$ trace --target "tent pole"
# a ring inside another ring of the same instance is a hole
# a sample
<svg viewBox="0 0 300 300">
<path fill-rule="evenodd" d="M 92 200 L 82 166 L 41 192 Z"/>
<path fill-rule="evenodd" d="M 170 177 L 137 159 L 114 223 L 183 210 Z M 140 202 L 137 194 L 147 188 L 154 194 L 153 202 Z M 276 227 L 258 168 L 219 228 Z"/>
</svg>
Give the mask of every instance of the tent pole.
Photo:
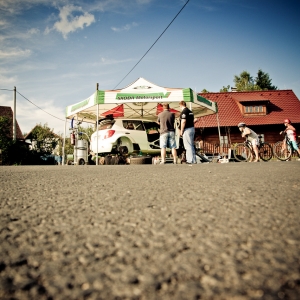
<svg viewBox="0 0 300 300">
<path fill-rule="evenodd" d="M 77 153 L 78 137 L 79 137 L 78 134 L 78 115 L 76 112 L 76 128 L 75 126 L 76 131 L 75 129 L 76 135 L 75 139 L 74 152 L 74 165 L 77 165 Z"/>
<path fill-rule="evenodd" d="M 220 153 L 221 151 L 221 143 L 222 145 L 221 140 L 220 126 L 218 113 L 217 111 L 216 116 L 218 128 L 219 139 L 220 147 Z"/>
<path fill-rule="evenodd" d="M 62 159 L 62 165 L 65 165 L 65 150 L 66 134 L 66 130 L 67 118 L 65 119 L 64 134 L 63 144 L 62 151 L 62 156 L 63 154 Z"/>
<path fill-rule="evenodd" d="M 99 105 L 97 102 L 97 111 L 96 126 L 96 142 L 97 140 L 96 149 L 96 153 L 97 151 L 96 156 L 96 165 L 98 165 L 98 129 L 99 125 L 98 127 L 99 115 Z"/>
<path fill-rule="evenodd" d="M 16 134 L 17 136 L 16 131 L 17 131 L 16 128 L 16 87 L 14 87 L 14 91 L 13 104 L 14 105 L 13 110 L 13 141 L 16 142 Z"/>
</svg>

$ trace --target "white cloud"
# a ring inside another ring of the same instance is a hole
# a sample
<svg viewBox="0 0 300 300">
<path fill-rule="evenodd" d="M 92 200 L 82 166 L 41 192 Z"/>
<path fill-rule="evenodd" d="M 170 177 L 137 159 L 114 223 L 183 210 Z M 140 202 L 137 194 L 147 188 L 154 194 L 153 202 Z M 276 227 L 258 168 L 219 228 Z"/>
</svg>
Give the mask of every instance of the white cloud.
<svg viewBox="0 0 300 300">
<path fill-rule="evenodd" d="M 132 61 L 132 59 L 118 60 L 111 59 L 107 59 L 102 57 L 101 60 L 102 63 L 106 65 L 110 65 L 122 63 Z"/>
<path fill-rule="evenodd" d="M 15 76 L 13 77 L 6 77 L 0 74 L 0 81 L 2 86 L 5 86 L 7 84 L 12 85 L 16 82 L 17 78 Z"/>
<path fill-rule="evenodd" d="M 31 50 L 25 49 L 27 50 L 23 50 L 19 48 L 7 48 L 4 50 L 0 50 L 0 59 L 18 58 L 22 58 L 27 57 L 31 55 Z"/>
<path fill-rule="evenodd" d="M 21 129 L 22 133 L 28 133 L 33 129 L 36 124 L 40 124 L 44 125 L 46 122 L 50 128 L 54 130 L 55 133 L 64 133 L 64 112 L 65 108 L 59 106 L 54 104 L 52 100 L 45 101 L 41 104 L 37 104 L 40 102 L 36 99 L 29 99 L 45 111 L 39 109 L 23 98 L 17 93 L 16 106 L 16 115 L 18 123 Z M 7 106 L 13 108 L 13 92 L 1 93 L 4 91 L 1 91 L 0 96 L 0 106 Z M 54 115 L 50 116 L 49 114 Z"/>
<path fill-rule="evenodd" d="M 69 33 L 77 31 L 78 29 L 82 29 L 89 26 L 94 22 L 95 22 L 95 16 L 87 12 L 84 12 L 82 8 L 77 6 L 72 5 L 68 5 L 63 7 L 60 10 L 59 16 L 60 20 L 54 24 L 55 25 L 51 28 L 47 27 L 44 33 L 47 34 L 51 31 L 54 30 L 60 32 L 63 36 L 66 40 Z M 76 12 L 78 14 L 79 11 L 80 15 L 75 15 Z"/>
<path fill-rule="evenodd" d="M 127 24 L 124 26 L 119 28 L 115 27 L 111 27 L 112 30 L 116 32 L 127 31 L 134 27 L 138 26 L 138 24 L 134 22 L 130 23 L 132 24 Z"/>
<path fill-rule="evenodd" d="M 143 4 L 141 5 L 151 3 L 152 0 L 137 0 L 135 1 L 139 4 Z"/>
<path fill-rule="evenodd" d="M 7 25 L 7 22 L 3 20 L 0 20 L 0 26 L 3 27 Z"/>
<path fill-rule="evenodd" d="M 31 29 L 27 31 L 28 35 L 31 35 L 29 36 L 39 34 L 40 30 L 36 28 L 31 28 Z"/>
</svg>

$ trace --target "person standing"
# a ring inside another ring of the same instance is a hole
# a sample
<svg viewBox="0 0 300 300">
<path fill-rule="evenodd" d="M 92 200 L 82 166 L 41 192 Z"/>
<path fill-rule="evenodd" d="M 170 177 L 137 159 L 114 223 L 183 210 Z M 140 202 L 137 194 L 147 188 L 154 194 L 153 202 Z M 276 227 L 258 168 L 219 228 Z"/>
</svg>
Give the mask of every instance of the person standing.
<svg viewBox="0 0 300 300">
<path fill-rule="evenodd" d="M 180 126 L 181 124 L 180 130 L 180 134 L 183 138 L 183 141 L 184 147 L 186 151 L 186 158 L 187 164 L 192 164 L 196 163 L 196 159 L 194 143 L 195 130 L 194 125 L 194 116 L 193 112 L 186 107 L 186 105 L 185 101 L 180 101 L 179 103 L 181 111 L 180 118 Z"/>
<path fill-rule="evenodd" d="M 294 149 L 298 152 L 298 156 L 300 157 L 300 149 L 298 148 L 297 141 L 297 135 L 296 130 L 294 126 L 292 126 L 291 121 L 290 119 L 285 119 L 284 122 L 285 127 L 286 125 L 286 129 L 285 130 L 280 132 L 280 136 L 282 134 L 286 134 L 288 138 Z M 296 160 L 300 160 L 299 158 Z"/>
<path fill-rule="evenodd" d="M 252 129 L 248 128 L 244 122 L 242 122 L 238 124 L 238 127 L 242 134 L 241 134 L 242 136 L 250 141 L 252 145 L 254 153 L 255 153 L 255 158 L 253 162 L 258 162 L 259 160 L 259 156 L 258 149 L 259 141 L 258 136 Z M 252 162 L 253 158 L 251 152 L 251 160 L 250 158 L 249 162 Z"/>
<path fill-rule="evenodd" d="M 163 112 L 161 112 L 158 116 L 157 123 L 160 124 L 160 137 L 161 159 L 161 164 L 165 164 L 166 160 L 166 148 L 170 148 L 172 152 L 174 164 L 178 163 L 177 162 L 177 152 L 176 148 L 175 131 L 174 123 L 175 123 L 175 114 L 170 112 L 169 104 L 165 103 L 164 105 L 163 103 Z"/>
</svg>

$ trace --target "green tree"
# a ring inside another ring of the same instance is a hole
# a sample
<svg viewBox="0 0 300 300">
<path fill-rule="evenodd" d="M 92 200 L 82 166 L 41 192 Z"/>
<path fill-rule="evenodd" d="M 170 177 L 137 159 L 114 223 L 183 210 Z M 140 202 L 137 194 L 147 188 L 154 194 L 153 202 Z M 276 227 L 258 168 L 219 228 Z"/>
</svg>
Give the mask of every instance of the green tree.
<svg viewBox="0 0 300 300">
<path fill-rule="evenodd" d="M 0 119 L 0 147 L 2 154 L 2 164 L 6 165 L 21 164 L 27 164 L 30 159 L 30 154 L 28 148 L 24 142 L 20 141 L 13 141 L 12 136 L 11 138 L 12 119 L 3 115 Z"/>
<path fill-rule="evenodd" d="M 220 92 L 229 92 L 230 88 L 230 85 L 226 85 L 228 86 L 223 86 L 221 90 L 220 88 Z"/>
<path fill-rule="evenodd" d="M 203 93 L 209 93 L 209 91 L 205 89 L 204 89 L 200 92 Z"/>
<path fill-rule="evenodd" d="M 53 132 L 53 128 L 51 131 L 46 122 L 46 124 L 43 125 L 39 124 L 35 126 L 31 133 L 31 139 L 36 141 L 36 145 L 35 149 L 36 151 L 41 153 L 42 154 L 51 154 L 56 147 L 59 142 L 59 136 Z"/>
<path fill-rule="evenodd" d="M 261 90 L 277 90 L 277 87 L 271 84 L 272 81 L 269 76 L 269 74 L 264 72 L 260 69 L 259 68 L 257 75 L 257 77 L 255 79 L 255 84 L 260 87 Z"/>
<path fill-rule="evenodd" d="M 9 163 L 9 151 L 13 143 L 12 139 L 10 136 L 10 129 L 12 126 L 12 124 L 11 119 L 5 116 L 0 116 L 0 147 L 2 154 L 2 163 L 5 164 Z"/>
<path fill-rule="evenodd" d="M 259 90 L 260 88 L 256 85 L 254 80 L 250 73 L 246 71 L 243 71 L 239 76 L 235 75 L 234 78 L 235 87 L 237 88 L 237 91 L 246 91 Z"/>
<path fill-rule="evenodd" d="M 87 139 L 88 136 L 88 139 L 90 142 L 91 136 L 95 131 L 94 127 L 90 125 L 87 127 L 85 127 L 79 126 L 78 132 L 82 132 L 84 134 L 79 135 L 79 139 Z"/>
</svg>

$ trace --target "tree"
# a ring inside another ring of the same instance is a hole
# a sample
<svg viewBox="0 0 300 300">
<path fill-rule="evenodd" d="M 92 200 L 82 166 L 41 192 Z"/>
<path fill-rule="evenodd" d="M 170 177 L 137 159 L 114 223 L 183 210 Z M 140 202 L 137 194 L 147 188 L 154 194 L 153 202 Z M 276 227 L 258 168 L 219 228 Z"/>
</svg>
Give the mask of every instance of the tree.
<svg viewBox="0 0 300 300">
<path fill-rule="evenodd" d="M 237 91 L 247 91 L 258 90 L 260 89 L 255 83 L 253 78 L 248 71 L 243 71 L 240 75 L 240 76 L 235 75 L 234 78 L 235 87 L 237 88 Z"/>
<path fill-rule="evenodd" d="M 10 136 L 10 129 L 12 125 L 11 123 L 11 119 L 5 116 L 0 116 L 0 148 L 2 152 L 2 162 L 3 164 L 7 164 L 9 161 L 9 151 L 13 142 L 11 137 Z"/>
<path fill-rule="evenodd" d="M 31 140 L 32 140 L 36 141 L 36 145 L 33 149 L 42 154 L 51 154 L 56 147 L 59 142 L 60 137 L 53 132 L 48 126 L 47 123 L 43 125 L 39 124 L 34 127 L 30 134 Z"/>
<path fill-rule="evenodd" d="M 2 154 L 2 164 L 6 165 L 21 164 L 26 164 L 30 160 L 28 148 L 24 142 L 20 141 L 13 141 L 12 136 L 11 138 L 12 119 L 6 116 L 0 116 L 0 147 Z"/>
<path fill-rule="evenodd" d="M 224 85 L 222 89 L 220 89 L 220 92 L 229 92 L 230 88 L 230 85 L 228 85 L 225 87 Z"/>
<path fill-rule="evenodd" d="M 205 89 L 204 89 L 200 92 L 203 93 L 209 93 L 209 91 Z"/>
<path fill-rule="evenodd" d="M 272 85 L 271 83 L 272 81 L 269 76 L 269 74 L 264 72 L 260 69 L 259 68 L 257 75 L 256 79 L 255 77 L 255 82 L 257 86 L 259 86 L 261 90 L 277 90 L 277 87 Z"/>
<path fill-rule="evenodd" d="M 245 71 L 242 72 L 239 76 L 235 75 L 234 78 L 235 88 L 236 86 L 237 91 L 242 91 L 263 90 L 276 90 L 277 88 L 278 87 L 272 85 L 271 82 L 272 81 L 269 76 L 269 74 L 264 72 L 260 69 L 259 68 L 257 75 L 257 76 L 254 80 L 252 76 L 251 76 L 249 72 Z"/>
</svg>

